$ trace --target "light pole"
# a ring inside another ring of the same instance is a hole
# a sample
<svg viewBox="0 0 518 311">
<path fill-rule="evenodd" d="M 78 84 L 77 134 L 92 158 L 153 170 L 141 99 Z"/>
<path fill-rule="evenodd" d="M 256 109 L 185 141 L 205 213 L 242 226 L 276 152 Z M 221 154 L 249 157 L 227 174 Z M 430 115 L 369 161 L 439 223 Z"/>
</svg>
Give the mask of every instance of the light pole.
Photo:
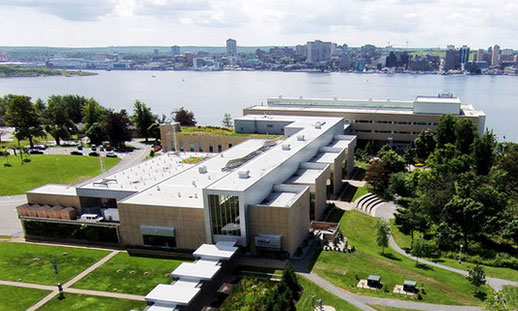
<svg viewBox="0 0 518 311">
<path fill-rule="evenodd" d="M 463 244 L 461 244 L 460 247 L 459 255 L 459 259 L 458 263 L 461 264 L 462 262 L 461 260 Z"/>
<path fill-rule="evenodd" d="M 391 136 L 388 137 L 390 147 L 392 148 L 393 141 L 393 137 Z"/>
</svg>

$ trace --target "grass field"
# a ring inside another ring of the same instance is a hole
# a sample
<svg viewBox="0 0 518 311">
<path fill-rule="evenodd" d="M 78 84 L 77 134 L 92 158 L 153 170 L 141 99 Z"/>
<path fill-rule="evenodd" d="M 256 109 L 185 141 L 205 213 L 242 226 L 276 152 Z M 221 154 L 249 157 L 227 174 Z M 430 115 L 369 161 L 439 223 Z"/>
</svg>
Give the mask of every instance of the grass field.
<svg viewBox="0 0 518 311">
<path fill-rule="evenodd" d="M 56 297 L 38 309 L 38 311 L 95 311 L 125 311 L 136 310 L 140 311 L 144 309 L 147 304 L 143 301 L 135 301 L 110 298 L 81 295 L 66 293 L 64 299 L 60 300 Z"/>
<path fill-rule="evenodd" d="M 128 253 L 124 252 L 118 254 L 107 262 L 73 285 L 76 288 L 89 289 L 112 292 L 115 287 L 118 293 L 127 293 L 141 295 L 145 295 L 155 287 L 158 283 L 171 283 L 172 279 L 165 275 L 173 271 L 184 260 L 162 259 L 131 256 Z"/>
<path fill-rule="evenodd" d="M 299 311 L 313 311 L 314 309 L 312 306 L 312 296 L 315 296 L 315 299 L 322 299 L 323 305 L 329 305 L 333 307 L 337 310 L 344 311 L 352 311 L 361 310 L 338 297 L 328 292 L 312 282 L 303 277 L 298 277 L 299 283 L 304 289 L 302 297 L 299 300 L 296 305 L 296 309 Z"/>
<path fill-rule="evenodd" d="M 51 292 L 47 291 L 27 288 L 14 287 L 8 286 L 4 286 L 0 285 L 0 294 L 1 300 L 0 307 L 0 311 L 6 311 L 25 310 L 43 298 Z"/>
<path fill-rule="evenodd" d="M 334 284 L 352 292 L 368 295 L 400 299 L 417 300 L 416 296 L 411 297 L 393 294 L 392 290 L 396 284 L 402 284 L 404 280 L 413 280 L 417 282 L 419 288 L 426 290 L 422 294 L 422 301 L 432 303 L 466 305 L 477 305 L 482 302 L 472 295 L 474 288 L 463 276 L 440 269 L 423 265 L 416 266 L 414 261 L 401 255 L 390 249 L 385 249 L 385 255 L 381 254 L 381 248 L 377 246 L 373 226 L 375 219 L 355 211 L 345 212 L 340 222 L 340 227 L 347 238 L 357 251 L 351 254 L 332 252 L 322 252 L 317 260 L 314 271 Z M 365 279 L 371 274 L 380 275 L 383 288 L 377 291 L 358 289 L 356 285 L 360 279 Z M 486 287 L 482 287 L 482 291 L 486 291 Z"/>
<path fill-rule="evenodd" d="M 513 310 L 518 309 L 518 287 L 506 286 L 503 289 L 503 293 L 505 294 L 506 300 L 511 308 L 511 310 Z"/>
<path fill-rule="evenodd" d="M 20 243 L 0 242 L 0 280 L 55 285 L 58 281 L 64 283 L 109 253 L 105 251 L 82 249 L 78 248 L 62 247 Z M 55 260 L 58 267 L 58 275 L 56 277 L 51 261 Z"/>
<path fill-rule="evenodd" d="M 486 265 L 482 265 L 484 269 L 487 276 L 506 279 L 516 281 L 518 281 L 518 270 L 502 267 L 495 267 Z M 406 235 L 401 233 L 397 227 L 392 221 L 391 226 L 393 236 L 396 242 L 401 248 L 405 250 L 409 250 L 411 245 L 411 239 L 410 235 Z M 466 270 L 469 268 L 474 266 L 474 264 L 464 261 L 459 265 L 458 260 L 449 258 L 442 257 L 434 260 L 438 263 L 453 267 L 459 269 Z"/>
<path fill-rule="evenodd" d="M 386 306 L 369 305 L 373 308 L 379 311 L 416 311 L 412 309 L 405 309 L 397 308 Z"/>
<path fill-rule="evenodd" d="M 68 155 L 29 155 L 30 162 L 21 164 L 20 158 L 12 156 L 0 158 L 1 165 L 0 168 L 0 196 L 21 194 L 28 190 L 50 183 L 55 183 L 74 184 L 100 174 L 100 167 L 99 158 L 95 157 L 84 157 Z M 105 169 L 109 169 L 121 160 L 117 158 L 102 158 Z M 12 167 L 3 166 L 7 161 Z"/>
</svg>

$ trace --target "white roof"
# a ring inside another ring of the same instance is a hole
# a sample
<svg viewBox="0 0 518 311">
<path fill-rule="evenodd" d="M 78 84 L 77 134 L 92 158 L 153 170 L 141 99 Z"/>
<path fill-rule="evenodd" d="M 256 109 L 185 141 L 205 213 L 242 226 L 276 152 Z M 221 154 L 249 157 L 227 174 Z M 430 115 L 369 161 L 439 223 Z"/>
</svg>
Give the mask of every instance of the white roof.
<svg viewBox="0 0 518 311">
<path fill-rule="evenodd" d="M 315 179 L 319 177 L 321 175 L 324 170 L 316 169 L 301 169 L 297 171 L 295 175 L 294 175 L 285 182 L 286 183 L 303 184 L 313 184 L 315 183 Z"/>
<path fill-rule="evenodd" d="M 238 248 L 232 245 L 235 243 L 233 241 L 232 244 L 224 243 L 222 240 L 215 245 L 211 244 L 204 244 L 199 247 L 193 254 L 193 256 L 198 257 L 204 258 L 205 257 L 216 258 L 224 260 L 228 260 L 234 255 Z"/>
<path fill-rule="evenodd" d="M 145 310 L 148 311 L 174 311 L 176 310 L 176 306 L 172 307 L 166 306 L 162 306 L 155 304 L 151 306 L 150 306 Z"/>
<path fill-rule="evenodd" d="M 295 199 L 298 197 L 298 194 L 293 192 L 273 192 L 259 205 L 263 205 L 275 207 L 290 207 Z"/>
<path fill-rule="evenodd" d="M 142 192 L 129 197 L 123 201 L 124 203 L 182 207 L 191 208 L 203 208 L 203 200 L 202 189 L 215 182 L 229 173 L 222 170 L 229 161 L 243 157 L 252 152 L 264 146 L 265 140 L 259 139 L 249 139 L 197 165 L 193 166 L 166 180 Z M 207 171 L 202 173 L 200 170 L 202 167 Z"/>
<path fill-rule="evenodd" d="M 322 152 L 318 154 L 311 160 L 311 162 L 324 163 L 328 163 L 333 164 L 334 162 L 334 161 L 339 154 L 340 153 L 330 152 Z"/>
<path fill-rule="evenodd" d="M 459 97 L 448 97 L 428 96 L 418 96 L 415 98 L 415 102 L 426 103 L 433 103 L 452 104 L 460 104 L 461 102 Z"/>
<path fill-rule="evenodd" d="M 196 156 L 209 157 L 213 155 L 205 153 L 176 153 L 170 152 L 163 155 L 156 156 L 135 166 L 133 166 L 105 177 L 86 184 L 79 187 L 82 189 L 109 190 L 128 191 L 137 192 L 156 184 L 194 166 L 194 164 L 180 163 L 183 160 L 192 156 Z"/>
<path fill-rule="evenodd" d="M 188 305 L 196 295 L 201 291 L 197 286 L 199 282 L 177 281 L 171 285 L 163 284 L 159 284 L 150 292 L 145 297 L 146 301 L 152 301 L 160 305 L 164 306 L 164 304 L 174 307 L 175 304 L 182 305 Z"/>
<path fill-rule="evenodd" d="M 306 117 L 302 118 L 291 116 L 294 121 L 286 127 L 291 128 L 300 128 L 301 130 L 283 140 L 281 144 L 274 146 L 268 150 L 252 159 L 238 169 L 225 176 L 215 183 L 208 187 L 208 189 L 219 190 L 243 191 L 285 162 L 290 159 L 301 150 L 311 144 L 316 139 L 328 131 L 339 122 L 342 122 L 343 118 L 321 117 Z M 238 173 L 242 171 L 249 171 L 249 178 L 240 178 Z M 268 118 L 275 119 L 286 119 L 291 118 L 288 116 L 268 116 Z M 304 136 L 304 141 L 297 138 L 302 135 Z M 289 145 L 289 149 L 283 149 L 284 145 Z M 320 124 L 320 128 L 316 127 L 317 123 Z"/>
<path fill-rule="evenodd" d="M 194 279 L 203 280 L 207 281 L 212 279 L 217 272 L 221 269 L 221 266 L 217 265 L 218 261 L 213 261 L 200 259 L 194 263 L 185 263 L 185 262 L 181 264 L 170 274 L 174 277 L 185 279 Z"/>
<path fill-rule="evenodd" d="M 76 187 L 67 185 L 53 184 L 47 184 L 40 187 L 27 191 L 27 193 L 53 194 L 58 195 L 73 196 L 77 196 Z"/>
</svg>

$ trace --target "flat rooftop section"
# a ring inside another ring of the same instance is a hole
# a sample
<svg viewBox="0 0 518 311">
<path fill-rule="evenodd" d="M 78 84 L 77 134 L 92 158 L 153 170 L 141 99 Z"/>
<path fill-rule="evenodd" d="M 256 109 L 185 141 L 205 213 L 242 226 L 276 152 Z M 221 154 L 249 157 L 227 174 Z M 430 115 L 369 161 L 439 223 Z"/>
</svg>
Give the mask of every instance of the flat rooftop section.
<svg viewBox="0 0 518 311">
<path fill-rule="evenodd" d="M 263 147 L 266 141 L 261 139 L 249 139 L 206 160 L 198 164 L 194 165 L 146 190 L 129 197 L 122 201 L 123 203 L 162 206 L 170 206 L 192 208 L 203 208 L 203 200 L 202 189 L 217 181 L 231 172 L 223 170 L 230 161 L 236 161 Z"/>
<path fill-rule="evenodd" d="M 344 108 L 382 109 L 413 109 L 413 101 L 393 100 L 388 99 L 384 100 L 368 99 L 341 99 L 335 98 L 331 99 L 319 98 L 305 98 L 301 97 L 297 98 L 290 98 L 280 96 L 276 98 L 268 98 L 266 103 L 270 106 L 292 106 L 315 107 Z"/>
<path fill-rule="evenodd" d="M 285 183 L 302 184 L 313 184 L 315 183 L 315 179 L 319 177 L 322 173 L 325 170 L 315 169 L 299 169 L 293 176 L 288 179 Z"/>
<path fill-rule="evenodd" d="M 278 192 L 274 191 L 264 200 L 258 205 L 260 205 L 264 206 L 279 207 L 285 207 L 289 208 L 291 206 L 298 196 L 298 194 L 297 193 L 289 192 Z"/>
<path fill-rule="evenodd" d="M 414 102 L 423 103 L 433 103 L 452 104 L 461 104 L 461 101 L 459 97 L 453 96 L 422 96 L 420 95 L 415 98 Z"/>
<path fill-rule="evenodd" d="M 149 306 L 143 310 L 147 311 L 174 311 L 179 310 L 175 307 L 169 307 L 157 305 L 151 305 L 153 306 Z"/>
<path fill-rule="evenodd" d="M 302 118 L 291 116 L 267 116 L 273 120 L 296 120 L 285 128 L 293 129 L 300 128 L 298 132 L 286 138 L 280 143 L 254 158 L 241 167 L 222 178 L 217 182 L 208 187 L 207 189 L 216 190 L 243 191 L 271 172 L 280 165 L 287 161 L 293 156 L 306 147 L 313 143 L 315 139 L 333 129 L 333 127 L 343 121 L 343 118 L 323 117 L 308 117 Z M 298 139 L 303 136 L 303 140 Z M 248 174 L 243 175 L 244 171 Z"/>
<path fill-rule="evenodd" d="M 146 295 L 145 300 L 154 302 L 159 305 L 164 306 L 164 304 L 171 305 L 177 304 L 178 305 L 187 305 L 199 294 L 200 290 L 197 286 L 199 282 L 177 281 L 171 285 L 165 284 L 160 284 L 155 287 L 151 292 Z"/>
<path fill-rule="evenodd" d="M 217 245 L 209 244 L 204 244 L 199 247 L 193 254 L 194 257 L 199 257 L 203 258 L 207 257 L 211 258 L 215 258 L 223 260 L 230 260 L 233 255 L 234 255 L 238 248 L 234 246 L 235 242 L 227 243 L 221 241 L 215 244 Z"/>
<path fill-rule="evenodd" d="M 200 280 L 207 281 L 211 280 L 214 276 L 221 268 L 216 261 L 202 260 L 202 259 L 192 263 L 183 263 L 178 266 L 171 274 L 173 277 L 191 279 L 196 279 Z"/>
<path fill-rule="evenodd" d="M 28 191 L 26 193 L 50 194 L 55 195 L 73 196 L 77 196 L 77 192 L 76 187 L 67 185 L 55 184 L 47 184 Z"/>
<path fill-rule="evenodd" d="M 321 163 L 334 164 L 334 162 L 339 153 L 333 152 L 320 152 L 311 160 L 309 161 L 312 162 Z"/>
<path fill-rule="evenodd" d="M 200 153 L 177 153 L 169 152 L 163 155 L 156 156 L 135 166 L 123 170 L 86 184 L 79 187 L 82 189 L 109 190 L 128 191 L 137 192 L 158 183 L 179 173 L 195 165 L 194 164 L 180 163 L 183 160 L 193 156 L 202 157 L 210 157 L 214 154 Z"/>
</svg>

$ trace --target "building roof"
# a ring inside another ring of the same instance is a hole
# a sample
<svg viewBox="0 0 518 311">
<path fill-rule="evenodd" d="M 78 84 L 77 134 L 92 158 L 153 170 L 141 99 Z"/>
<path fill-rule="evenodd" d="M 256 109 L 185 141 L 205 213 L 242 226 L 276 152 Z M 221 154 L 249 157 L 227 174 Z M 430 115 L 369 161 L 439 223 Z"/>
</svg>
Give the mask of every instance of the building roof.
<svg viewBox="0 0 518 311">
<path fill-rule="evenodd" d="M 221 268 L 217 261 L 201 259 L 193 263 L 187 263 L 185 262 L 179 265 L 171 274 L 174 277 L 185 279 L 195 279 L 207 281 L 211 280 L 214 276 Z"/>
<path fill-rule="evenodd" d="M 235 161 L 261 148 L 264 144 L 266 140 L 258 139 L 249 139 L 208 159 L 201 163 L 192 166 L 187 169 L 152 187 L 125 199 L 122 203 L 167 206 L 171 206 L 191 208 L 203 208 L 203 200 L 202 189 L 215 182 L 230 173 L 223 170 L 230 161 Z"/>
<path fill-rule="evenodd" d="M 288 179 L 285 183 L 302 184 L 313 184 L 315 183 L 315 179 L 319 177 L 325 169 L 299 169 L 293 176 Z"/>
<path fill-rule="evenodd" d="M 199 293 L 201 289 L 196 286 L 200 283 L 195 281 L 191 282 L 183 280 L 174 283 L 170 285 L 166 284 L 159 284 L 150 292 L 145 297 L 146 301 L 152 301 L 158 304 L 163 306 L 165 305 L 174 307 L 174 305 L 188 305 Z"/>
<path fill-rule="evenodd" d="M 197 250 L 193 252 L 193 256 L 196 257 L 206 258 L 207 257 L 211 258 L 215 258 L 223 260 L 228 260 L 234 255 L 238 248 L 234 246 L 235 242 L 229 242 L 219 241 L 216 245 L 210 244 L 204 244 L 200 246 Z"/>
<path fill-rule="evenodd" d="M 176 306 L 172 307 L 164 306 L 162 306 L 155 304 L 151 306 L 150 306 L 145 310 L 148 311 L 173 311 L 177 310 Z"/>
<path fill-rule="evenodd" d="M 279 192 L 275 191 L 270 193 L 270 194 L 260 205 L 266 206 L 277 207 L 290 207 L 294 201 L 297 197 L 297 193 L 289 192 Z"/>
<path fill-rule="evenodd" d="M 76 187 L 67 185 L 55 184 L 47 184 L 37 188 L 27 191 L 27 193 L 51 194 L 55 195 L 76 196 L 77 196 L 77 194 Z"/>
</svg>

